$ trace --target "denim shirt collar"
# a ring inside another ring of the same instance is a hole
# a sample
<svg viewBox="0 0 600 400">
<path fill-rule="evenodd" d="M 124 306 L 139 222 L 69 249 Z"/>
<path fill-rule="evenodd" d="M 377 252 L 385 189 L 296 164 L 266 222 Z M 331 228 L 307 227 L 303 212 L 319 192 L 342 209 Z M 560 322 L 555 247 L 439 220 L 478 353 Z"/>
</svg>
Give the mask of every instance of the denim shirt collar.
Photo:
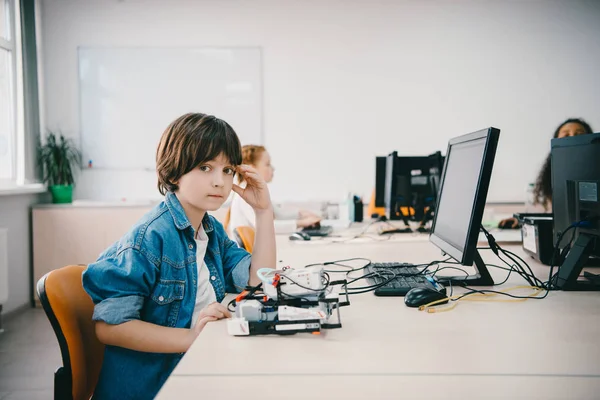
<svg viewBox="0 0 600 400">
<path fill-rule="evenodd" d="M 176 227 L 180 230 L 186 230 L 189 226 L 193 228 L 182 206 L 175 193 L 171 192 L 167 192 L 165 199 L 165 203 L 174 221 Z M 209 217 L 208 213 L 205 213 L 202 222 L 205 232 L 208 233 L 213 231 L 213 225 Z"/>
</svg>

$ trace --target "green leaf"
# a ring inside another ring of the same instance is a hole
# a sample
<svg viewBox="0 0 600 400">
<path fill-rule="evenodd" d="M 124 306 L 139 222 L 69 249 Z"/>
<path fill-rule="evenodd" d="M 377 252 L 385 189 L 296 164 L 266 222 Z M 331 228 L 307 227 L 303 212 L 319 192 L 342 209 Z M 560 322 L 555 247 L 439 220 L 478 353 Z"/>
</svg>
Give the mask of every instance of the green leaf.
<svg viewBox="0 0 600 400">
<path fill-rule="evenodd" d="M 74 174 L 74 170 L 81 165 L 81 153 L 72 140 L 66 138 L 60 132 L 56 133 L 49 131 L 44 145 L 39 145 L 37 153 L 38 163 L 44 182 L 50 185 L 72 185 L 75 183 Z"/>
</svg>

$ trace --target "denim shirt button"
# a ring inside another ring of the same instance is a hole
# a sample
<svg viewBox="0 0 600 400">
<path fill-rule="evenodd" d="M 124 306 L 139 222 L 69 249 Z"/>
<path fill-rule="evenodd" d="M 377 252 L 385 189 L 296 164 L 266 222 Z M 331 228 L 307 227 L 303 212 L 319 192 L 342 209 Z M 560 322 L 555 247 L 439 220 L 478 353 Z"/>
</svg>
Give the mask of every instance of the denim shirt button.
<svg viewBox="0 0 600 400">
<path fill-rule="evenodd" d="M 189 244 L 188 247 L 190 250 L 193 249 L 193 245 L 191 244 Z"/>
<path fill-rule="evenodd" d="M 164 297 L 163 296 L 159 296 L 159 298 L 158 298 L 160 302 L 164 301 Z"/>
<path fill-rule="evenodd" d="M 211 276 L 211 280 L 214 281 L 216 280 L 216 277 L 215 276 Z"/>
</svg>

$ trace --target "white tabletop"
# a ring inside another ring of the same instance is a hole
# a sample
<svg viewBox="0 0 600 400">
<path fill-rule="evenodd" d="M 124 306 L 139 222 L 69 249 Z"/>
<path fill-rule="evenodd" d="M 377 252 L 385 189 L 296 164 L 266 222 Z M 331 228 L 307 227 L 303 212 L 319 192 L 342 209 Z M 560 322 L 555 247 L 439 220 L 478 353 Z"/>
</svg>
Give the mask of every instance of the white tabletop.
<svg viewBox="0 0 600 400">
<path fill-rule="evenodd" d="M 377 297 L 370 293 L 351 296 L 351 305 L 341 308 L 342 329 L 324 330 L 321 335 L 313 335 L 233 337 L 228 335 L 225 320 L 208 325 L 179 364 L 159 394 L 158 399 L 189 399 L 213 395 L 228 399 L 249 396 L 264 399 L 321 399 L 466 398 L 587 399 L 600 397 L 600 348 L 597 344 L 600 333 L 600 292 L 551 292 L 546 299 L 517 302 L 479 302 L 461 301 L 453 311 L 431 314 L 406 307 L 401 297 Z M 277 237 L 279 264 L 301 269 L 305 264 L 364 256 L 374 261 L 391 261 L 423 263 L 441 258 L 440 250 L 426 240 L 426 235 L 397 235 L 383 242 L 376 236 L 335 243 L 343 238 L 299 242 Z M 543 281 L 547 279 L 548 269 L 524 254 L 518 246 L 506 247 L 524 257 Z M 495 290 L 527 284 L 514 273 L 507 283 Z M 480 251 L 485 262 L 501 264 L 491 251 Z M 490 269 L 497 282 L 506 277 L 507 271 Z"/>
</svg>

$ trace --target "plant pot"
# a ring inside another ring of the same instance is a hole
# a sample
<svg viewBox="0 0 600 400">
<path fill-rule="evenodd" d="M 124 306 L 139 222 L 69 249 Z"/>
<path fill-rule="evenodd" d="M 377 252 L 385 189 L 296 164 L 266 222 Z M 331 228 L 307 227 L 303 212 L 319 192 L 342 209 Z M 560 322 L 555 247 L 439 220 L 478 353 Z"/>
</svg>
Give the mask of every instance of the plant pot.
<svg viewBox="0 0 600 400">
<path fill-rule="evenodd" d="M 52 195 L 53 203 L 71 203 L 72 201 L 73 185 L 53 185 L 49 187 L 49 188 Z"/>
</svg>

